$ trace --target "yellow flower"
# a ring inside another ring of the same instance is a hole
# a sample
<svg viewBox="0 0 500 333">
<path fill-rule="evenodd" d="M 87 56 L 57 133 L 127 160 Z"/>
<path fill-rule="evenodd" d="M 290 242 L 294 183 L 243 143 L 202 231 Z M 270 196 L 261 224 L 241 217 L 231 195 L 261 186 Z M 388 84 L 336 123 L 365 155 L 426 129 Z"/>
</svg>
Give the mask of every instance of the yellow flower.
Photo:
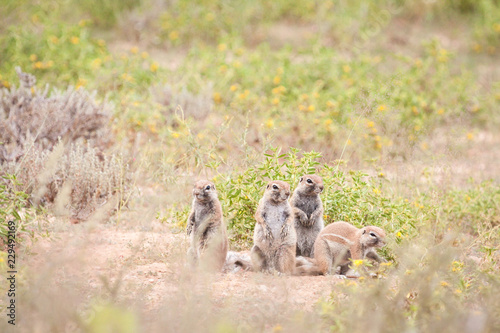
<svg viewBox="0 0 500 333">
<path fill-rule="evenodd" d="M 274 122 L 273 119 L 268 119 L 265 123 L 265 127 L 270 128 L 272 128 L 274 126 Z"/>
<path fill-rule="evenodd" d="M 234 92 L 235 91 L 238 89 L 238 85 L 234 84 L 230 86 L 230 91 Z"/>
<path fill-rule="evenodd" d="M 448 51 L 444 49 L 440 49 L 438 59 L 439 62 L 443 62 L 443 63 L 448 61 Z"/>
<path fill-rule="evenodd" d="M 32 61 L 33 62 L 37 60 L 37 55 L 35 54 L 31 54 L 29 58 L 31 62 Z"/>
<path fill-rule="evenodd" d="M 402 233 L 401 232 L 397 232 L 396 236 L 399 238 L 402 238 Z"/>
<path fill-rule="evenodd" d="M 462 293 L 463 292 L 459 289 L 457 289 L 453 292 L 456 294 L 457 294 L 457 295 Z"/>
<path fill-rule="evenodd" d="M 82 78 L 79 78 L 76 85 L 76 89 L 80 89 L 80 88 L 85 86 L 87 84 L 87 80 Z"/>
<path fill-rule="evenodd" d="M 222 98 L 220 93 L 216 92 L 213 95 L 213 100 L 216 104 L 220 104 L 222 102 Z"/>
<path fill-rule="evenodd" d="M 465 199 L 467 200 L 465 201 L 470 201 L 471 199 L 472 198 L 468 195 L 466 195 Z"/>
<path fill-rule="evenodd" d="M 368 121 L 367 123 L 367 127 L 369 128 L 373 128 L 375 125 L 376 124 L 372 121 Z"/>
<path fill-rule="evenodd" d="M 273 83 L 276 85 L 278 85 L 281 81 L 281 80 L 280 76 L 275 76 L 273 79 Z"/>
<path fill-rule="evenodd" d="M 310 97 L 306 94 L 303 94 L 300 96 L 302 100 L 306 100 Z"/>
<path fill-rule="evenodd" d="M 380 194 L 381 192 L 378 188 L 374 188 L 373 191 L 376 195 Z"/>
<path fill-rule="evenodd" d="M 215 14 L 211 12 L 210 12 L 206 14 L 205 19 L 209 22 L 214 20 L 215 18 Z"/>
<path fill-rule="evenodd" d="M 217 47 L 218 51 L 222 52 L 226 50 L 227 49 L 227 45 L 223 43 L 220 43 Z"/>
<path fill-rule="evenodd" d="M 299 110 L 301 111 L 305 111 L 306 109 L 306 107 L 305 106 L 301 104 L 300 106 L 299 104 Z"/>
<path fill-rule="evenodd" d="M 99 39 L 97 42 L 98 45 L 102 47 L 103 47 L 107 44 L 106 43 L 103 39 Z"/>
<path fill-rule="evenodd" d="M 471 141 L 472 140 L 474 139 L 474 134 L 470 132 L 468 132 L 467 135 L 467 140 Z"/>
<path fill-rule="evenodd" d="M 122 79 L 127 82 L 133 82 L 134 80 L 134 79 L 131 75 L 127 73 L 123 73 L 121 76 Z"/>
<path fill-rule="evenodd" d="M 449 283 L 445 281 L 441 281 L 440 284 L 441 286 L 445 287 L 449 286 Z"/>
<path fill-rule="evenodd" d="M 354 260 L 353 263 L 354 266 L 357 267 L 361 266 L 363 264 L 363 260 Z"/>
<path fill-rule="evenodd" d="M 152 72 L 156 72 L 158 70 L 159 66 L 157 62 L 153 62 L 150 66 L 151 73 Z"/>
<path fill-rule="evenodd" d="M 311 112 L 315 111 L 315 106 L 313 105 L 309 105 L 307 109 L 310 113 Z"/>
<path fill-rule="evenodd" d="M 102 60 L 99 58 L 97 58 L 92 61 L 91 66 L 94 69 L 96 69 L 100 67 L 102 63 Z"/>
<path fill-rule="evenodd" d="M 498 33 L 500 33 L 500 23 L 494 23 L 493 26 L 493 30 Z"/>
<path fill-rule="evenodd" d="M 141 56 L 143 59 L 147 59 L 149 57 L 149 53 L 145 51 L 144 50 L 141 54 Z"/>
<path fill-rule="evenodd" d="M 325 125 L 327 126 L 331 124 L 332 124 L 333 120 L 332 122 L 332 119 L 326 119 L 324 122 Z"/>
<path fill-rule="evenodd" d="M 0 262 L 4 262 L 4 259 L 2 258 L 0 258 Z"/>
<path fill-rule="evenodd" d="M 151 133 L 156 134 L 158 132 L 156 126 L 156 124 L 154 123 L 150 123 L 148 127 Z"/>
<path fill-rule="evenodd" d="M 319 98 L 320 96 L 318 92 L 314 92 L 313 95 L 314 98 Z"/>
<path fill-rule="evenodd" d="M 424 142 L 422 143 L 421 144 L 421 149 L 423 150 L 427 150 L 428 148 L 428 144 Z"/>
<path fill-rule="evenodd" d="M 77 45 L 75 44 L 79 44 L 80 40 L 79 37 L 75 36 L 72 36 L 70 39 L 71 43 Z"/>
<path fill-rule="evenodd" d="M 441 109 L 438 109 L 437 113 L 440 115 L 444 114 L 444 112 L 445 112 L 443 108 L 439 108 Z"/>
<path fill-rule="evenodd" d="M 280 101 L 279 98 L 275 97 L 272 101 L 273 106 L 274 105 L 278 105 Z"/>
<path fill-rule="evenodd" d="M 482 50 L 482 46 L 480 44 L 476 43 L 473 45 L 473 49 L 476 53 L 480 53 Z"/>
<path fill-rule="evenodd" d="M 327 107 L 332 108 L 336 106 L 336 102 L 330 100 L 326 102 Z"/>
<path fill-rule="evenodd" d="M 175 31 L 170 32 L 168 36 L 170 40 L 174 41 L 178 39 L 179 38 L 179 34 L 178 32 L 174 30 Z"/>
<path fill-rule="evenodd" d="M 412 108 L 412 112 L 416 115 L 420 114 L 419 113 L 419 112 L 416 106 L 413 106 Z"/>
<path fill-rule="evenodd" d="M 378 110 L 379 111 L 385 111 L 387 109 L 386 105 L 382 104 L 383 105 L 379 105 Z"/>
<path fill-rule="evenodd" d="M 83 19 L 81 20 L 80 20 L 78 24 L 80 27 L 84 27 L 88 22 L 88 21 Z"/>
<path fill-rule="evenodd" d="M 276 324 L 278 325 L 274 326 L 273 331 L 273 333 L 276 332 L 282 332 L 283 330 L 282 326 L 280 324 Z"/>
<path fill-rule="evenodd" d="M 135 46 L 131 48 L 130 51 L 132 54 L 137 54 L 139 51 L 138 47 Z"/>
<path fill-rule="evenodd" d="M 10 84 L 8 81 L 4 80 L 3 82 L 2 80 L 2 85 L 6 88 L 10 88 L 11 85 Z"/>
<path fill-rule="evenodd" d="M 222 65 L 219 67 L 219 71 L 222 73 L 226 72 L 228 68 L 226 65 Z"/>
<path fill-rule="evenodd" d="M 50 60 L 48 62 L 47 60 L 46 67 L 48 68 L 52 67 L 54 65 L 54 61 Z"/>
<path fill-rule="evenodd" d="M 43 63 L 39 61 L 38 61 L 34 63 L 33 66 L 35 69 L 39 69 L 43 68 Z"/>
<path fill-rule="evenodd" d="M 351 72 L 351 67 L 348 65 L 344 65 L 342 68 L 345 73 L 347 73 Z"/>
<path fill-rule="evenodd" d="M 471 108 L 471 112 L 475 113 L 479 111 L 480 109 L 479 105 L 475 104 L 477 105 L 475 105 Z"/>
<path fill-rule="evenodd" d="M 172 137 L 175 138 L 179 138 L 180 136 L 181 135 L 177 132 L 172 132 Z"/>
</svg>

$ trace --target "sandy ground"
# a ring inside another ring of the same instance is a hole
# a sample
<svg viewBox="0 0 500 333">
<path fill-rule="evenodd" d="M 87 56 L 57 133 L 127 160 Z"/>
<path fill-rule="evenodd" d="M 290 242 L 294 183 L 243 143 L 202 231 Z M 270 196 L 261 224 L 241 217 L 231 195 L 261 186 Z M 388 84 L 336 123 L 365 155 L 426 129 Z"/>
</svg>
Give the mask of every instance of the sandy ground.
<svg viewBox="0 0 500 333">
<path fill-rule="evenodd" d="M 38 239 L 30 249 L 31 254 L 25 258 L 23 265 L 31 273 L 51 272 L 48 276 L 61 286 L 78 285 L 76 289 L 88 296 L 101 294 L 118 286 L 117 297 L 141 302 L 146 310 L 157 310 L 175 295 L 187 288 L 191 292 L 207 294 L 213 303 L 221 305 L 246 303 L 249 299 L 253 302 L 266 302 L 286 303 L 293 308 L 311 310 L 320 297 L 329 295 L 340 280 L 332 276 L 318 277 L 273 276 L 245 271 L 241 271 L 197 276 L 185 266 L 185 251 L 187 247 L 187 239 L 185 235 L 172 233 L 167 226 L 153 221 L 154 226 L 148 231 L 142 231 L 122 225 L 96 224 L 90 227 L 75 224 L 63 231 L 53 232 L 49 238 Z"/>
</svg>

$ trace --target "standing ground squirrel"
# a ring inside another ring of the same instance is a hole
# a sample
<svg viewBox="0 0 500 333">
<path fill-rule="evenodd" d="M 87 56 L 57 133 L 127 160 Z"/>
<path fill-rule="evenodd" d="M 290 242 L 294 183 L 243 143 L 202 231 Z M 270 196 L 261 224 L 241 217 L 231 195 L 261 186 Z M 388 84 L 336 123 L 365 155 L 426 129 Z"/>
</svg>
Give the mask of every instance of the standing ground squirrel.
<svg viewBox="0 0 500 333">
<path fill-rule="evenodd" d="M 305 175 L 300 178 L 298 187 L 295 190 L 290 201 L 294 216 L 294 224 L 297 235 L 297 256 L 313 257 L 314 252 L 314 244 L 317 236 L 324 227 L 323 214 L 324 211 L 320 195 L 324 188 L 322 178 L 316 175 Z"/>
<path fill-rule="evenodd" d="M 205 180 L 201 180 L 194 183 L 192 209 L 187 222 L 187 233 L 190 238 L 190 247 L 188 251 L 188 257 L 193 265 L 199 264 L 204 268 L 211 271 L 220 271 L 224 264 L 228 248 L 228 243 L 225 226 L 223 222 L 223 217 L 221 205 L 218 199 L 214 183 Z"/>
<path fill-rule="evenodd" d="M 340 266 L 340 274 L 345 275 L 349 269 L 350 260 L 356 260 L 368 258 L 377 262 L 386 261 L 376 253 L 376 249 L 385 246 L 385 233 L 381 228 L 374 226 L 369 226 L 359 229 L 346 222 L 336 222 L 327 226 L 321 231 L 316 240 L 314 247 L 315 248 L 314 257 L 311 261 L 313 265 L 308 267 L 304 265 L 296 267 L 298 275 L 324 275 L 329 274 L 331 270 Z"/>
<path fill-rule="evenodd" d="M 251 250 L 251 258 L 254 271 L 263 271 L 270 272 L 277 271 L 283 273 L 292 273 L 295 268 L 295 257 L 297 236 L 293 224 L 293 218 L 292 209 L 288 201 L 290 193 L 290 188 L 289 184 L 283 181 L 272 181 L 267 184 L 264 196 L 260 201 L 255 216 L 256 222 L 254 233 L 254 245 Z"/>
</svg>

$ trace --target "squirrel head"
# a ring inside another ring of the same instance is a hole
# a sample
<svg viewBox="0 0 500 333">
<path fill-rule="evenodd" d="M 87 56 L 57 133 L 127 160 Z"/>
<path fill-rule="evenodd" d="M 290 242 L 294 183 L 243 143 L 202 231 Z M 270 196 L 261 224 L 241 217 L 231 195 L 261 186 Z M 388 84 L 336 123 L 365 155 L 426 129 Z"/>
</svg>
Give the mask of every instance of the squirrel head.
<svg viewBox="0 0 500 333">
<path fill-rule="evenodd" d="M 217 199 L 217 192 L 215 186 L 212 182 L 205 180 L 199 180 L 194 184 L 193 191 L 193 196 L 197 201 L 204 202 L 210 201 L 216 199 Z"/>
<path fill-rule="evenodd" d="M 317 195 L 321 193 L 324 189 L 323 181 L 321 177 L 313 174 L 314 175 L 305 175 L 301 177 L 297 189 L 299 193 L 307 195 Z"/>
<path fill-rule="evenodd" d="M 386 235 L 383 229 L 375 226 L 368 226 L 361 229 L 361 233 L 362 232 L 360 241 L 364 246 L 369 247 L 380 248 L 386 245 Z"/>
<path fill-rule="evenodd" d="M 287 200 L 290 194 L 290 186 L 287 182 L 281 181 L 275 180 L 277 181 L 273 181 L 269 182 L 266 188 L 265 195 L 267 198 L 275 202 L 275 203 L 279 203 Z"/>
</svg>

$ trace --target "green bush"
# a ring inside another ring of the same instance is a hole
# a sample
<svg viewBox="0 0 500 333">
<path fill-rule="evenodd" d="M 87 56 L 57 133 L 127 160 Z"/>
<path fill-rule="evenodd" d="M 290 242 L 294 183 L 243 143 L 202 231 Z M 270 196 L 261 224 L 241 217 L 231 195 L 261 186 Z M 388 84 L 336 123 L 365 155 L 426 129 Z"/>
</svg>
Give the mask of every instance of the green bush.
<svg viewBox="0 0 500 333">
<path fill-rule="evenodd" d="M 271 180 L 283 180 L 288 182 L 293 190 L 297 184 L 300 177 L 305 174 L 316 173 L 322 177 L 325 185 L 325 190 L 321 196 L 325 207 L 325 224 L 342 220 L 352 223 L 357 226 L 374 225 L 382 227 L 387 233 L 392 235 L 400 233 L 402 237 L 412 237 L 415 233 L 415 212 L 411 208 L 409 203 L 401 199 L 397 199 L 384 192 L 381 181 L 370 177 L 359 171 L 344 172 L 331 165 L 322 165 L 318 161 L 321 157 L 320 153 L 314 151 L 301 153 L 298 149 L 292 149 L 287 153 L 282 154 L 280 150 L 275 148 L 270 154 L 265 154 L 265 160 L 241 172 L 236 172 L 227 176 L 219 176 L 215 178 L 224 213 L 228 221 L 228 226 L 231 231 L 231 240 L 237 247 L 247 247 L 252 243 L 253 231 L 255 223 L 254 214 L 259 201 L 263 194 L 266 183 Z"/>
</svg>

